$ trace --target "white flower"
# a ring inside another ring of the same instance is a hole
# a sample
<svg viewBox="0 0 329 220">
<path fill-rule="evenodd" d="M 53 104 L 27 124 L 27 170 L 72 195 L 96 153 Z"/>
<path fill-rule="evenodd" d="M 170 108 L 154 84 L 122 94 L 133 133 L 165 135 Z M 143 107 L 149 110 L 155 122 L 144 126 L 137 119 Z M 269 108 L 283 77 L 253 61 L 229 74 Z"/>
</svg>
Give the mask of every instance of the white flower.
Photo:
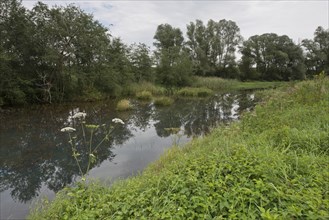
<svg viewBox="0 0 329 220">
<path fill-rule="evenodd" d="M 112 118 L 112 122 L 113 122 L 117 124 L 117 123 L 124 124 L 125 124 L 122 120 L 118 118 L 114 118 L 113 120 Z"/>
<path fill-rule="evenodd" d="M 64 132 L 73 132 L 77 130 L 71 127 L 65 127 L 63 128 L 59 131 Z"/>
<path fill-rule="evenodd" d="M 83 118 L 84 119 L 85 118 L 87 114 L 83 112 L 79 112 L 75 114 L 71 117 L 75 119 L 78 118 Z"/>
</svg>

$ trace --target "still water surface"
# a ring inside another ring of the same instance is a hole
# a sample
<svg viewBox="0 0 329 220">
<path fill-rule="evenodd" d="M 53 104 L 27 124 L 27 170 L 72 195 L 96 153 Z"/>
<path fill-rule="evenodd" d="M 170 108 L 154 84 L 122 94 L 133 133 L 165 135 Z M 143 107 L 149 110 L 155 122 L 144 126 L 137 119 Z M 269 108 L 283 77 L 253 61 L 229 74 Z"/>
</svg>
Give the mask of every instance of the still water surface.
<svg viewBox="0 0 329 220">
<path fill-rule="evenodd" d="M 95 103 L 79 103 L 51 106 L 34 106 L 29 108 L 17 109 L 8 112 L 4 111 L 0 113 L 0 207 L 1 219 L 24 219 L 28 213 L 30 205 L 37 199 L 44 196 L 52 199 L 57 192 L 67 185 L 71 184 L 80 179 L 80 174 L 68 143 L 68 135 L 59 131 L 62 127 L 71 126 L 77 128 L 76 134 L 81 137 L 81 130 L 78 122 L 71 118 L 76 112 L 83 111 L 87 113 L 86 124 L 104 125 L 107 129 L 113 118 L 121 118 L 126 125 L 116 125 L 110 139 L 99 147 L 96 154 L 96 161 L 93 165 L 89 177 L 105 180 L 113 180 L 134 175 L 141 171 L 151 162 L 159 158 L 162 153 L 171 146 L 178 137 L 165 128 L 180 128 L 179 137 L 179 145 L 185 143 L 194 137 L 202 136 L 210 131 L 215 126 L 238 119 L 242 112 L 251 110 L 255 104 L 253 92 L 242 91 L 232 93 L 218 94 L 212 97 L 204 99 L 178 99 L 171 107 L 156 107 L 150 102 L 133 101 L 134 109 L 128 112 L 116 112 L 115 107 L 115 102 L 111 101 Z M 86 169 L 88 158 L 88 149 L 79 145 L 82 140 L 78 138 L 77 141 L 82 167 Z M 99 143 L 104 136 L 101 128 L 93 137 L 93 145 Z"/>
</svg>

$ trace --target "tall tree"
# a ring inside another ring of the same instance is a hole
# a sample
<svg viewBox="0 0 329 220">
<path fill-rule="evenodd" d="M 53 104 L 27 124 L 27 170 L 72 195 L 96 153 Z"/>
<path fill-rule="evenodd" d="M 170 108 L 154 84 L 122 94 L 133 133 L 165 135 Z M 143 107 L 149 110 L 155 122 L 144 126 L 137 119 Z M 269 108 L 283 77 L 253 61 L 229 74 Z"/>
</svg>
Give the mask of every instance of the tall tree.
<svg viewBox="0 0 329 220">
<path fill-rule="evenodd" d="M 28 18 L 26 9 L 22 6 L 20 1 L 14 0 L 2 0 L 0 3 L 0 34 L 1 32 L 0 42 L 0 104 L 21 104 L 26 102 L 29 98 L 27 94 L 31 82 L 29 74 L 26 70 L 30 69 L 29 53 L 33 52 L 33 48 L 29 47 L 31 40 L 31 23 Z"/>
<path fill-rule="evenodd" d="M 144 81 L 148 81 L 152 82 L 155 80 L 154 77 L 152 66 L 153 65 L 153 61 L 151 57 L 151 52 L 149 47 L 145 44 L 140 43 L 138 44 L 132 44 L 129 49 L 129 59 L 132 65 L 132 71 L 134 75 L 134 80 L 138 82 Z"/>
<path fill-rule="evenodd" d="M 305 77 L 305 69 L 303 56 L 301 47 L 293 43 L 293 42 L 287 35 L 279 36 L 273 33 L 269 33 L 261 35 L 256 35 L 251 37 L 246 41 L 244 43 L 241 49 L 242 57 L 241 65 L 243 73 L 241 74 L 242 79 L 254 78 L 265 80 L 279 80 L 302 79 Z"/>
<path fill-rule="evenodd" d="M 196 20 L 196 23 L 191 22 L 187 27 L 187 33 L 188 39 L 187 44 L 194 61 L 196 73 L 200 75 L 215 75 L 225 77 L 237 77 L 235 57 L 236 48 L 242 40 L 239 28 L 233 21 L 223 19 L 218 22 L 211 20 L 208 21 L 207 26 L 204 25 L 201 20 Z"/>
<path fill-rule="evenodd" d="M 179 28 L 174 28 L 168 24 L 160 24 L 157 29 L 154 38 L 157 41 L 153 42 L 156 47 L 155 55 L 157 63 L 157 79 L 159 83 L 163 84 L 168 87 L 188 85 L 190 82 L 190 78 L 192 74 L 192 63 L 189 57 L 189 55 L 186 51 L 184 45 L 184 40 L 182 32 Z"/>
<path fill-rule="evenodd" d="M 306 39 L 302 41 L 302 45 L 305 49 L 306 53 L 305 57 L 306 55 L 305 63 L 307 67 L 307 72 L 308 76 L 312 76 L 312 75 L 320 73 L 322 71 L 326 72 L 329 76 L 329 29 L 325 30 L 323 27 L 319 26 L 315 31 L 313 40 Z"/>
</svg>

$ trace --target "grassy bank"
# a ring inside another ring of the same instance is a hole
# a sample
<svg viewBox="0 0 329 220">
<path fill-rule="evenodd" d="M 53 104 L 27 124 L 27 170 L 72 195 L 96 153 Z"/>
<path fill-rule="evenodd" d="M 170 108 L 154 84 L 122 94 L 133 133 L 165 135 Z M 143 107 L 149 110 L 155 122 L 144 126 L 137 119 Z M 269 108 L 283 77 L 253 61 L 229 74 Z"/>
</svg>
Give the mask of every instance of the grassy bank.
<svg viewBox="0 0 329 220">
<path fill-rule="evenodd" d="M 283 86 L 288 84 L 287 82 L 279 81 L 281 82 L 275 81 L 272 82 L 262 81 L 242 82 L 237 80 L 231 79 L 225 79 L 217 77 L 195 77 L 193 85 L 193 87 L 204 87 L 212 90 L 219 91 L 239 90 L 254 89 L 264 89 L 275 88 Z"/>
<path fill-rule="evenodd" d="M 253 112 L 245 114 L 240 122 L 233 123 L 229 126 L 215 129 L 210 135 L 200 139 L 195 139 L 184 147 L 173 147 L 157 161 L 146 169 L 142 175 L 125 180 L 116 182 L 111 188 L 95 183 L 88 186 L 81 184 L 75 187 L 66 189 L 57 194 L 56 199 L 49 205 L 42 204 L 30 214 L 29 219 L 214 219 L 329 219 L 329 213 L 329 107 L 329 78 L 322 78 L 312 81 L 302 82 L 281 90 L 269 90 L 262 93 L 265 101 L 257 106 Z"/>
</svg>

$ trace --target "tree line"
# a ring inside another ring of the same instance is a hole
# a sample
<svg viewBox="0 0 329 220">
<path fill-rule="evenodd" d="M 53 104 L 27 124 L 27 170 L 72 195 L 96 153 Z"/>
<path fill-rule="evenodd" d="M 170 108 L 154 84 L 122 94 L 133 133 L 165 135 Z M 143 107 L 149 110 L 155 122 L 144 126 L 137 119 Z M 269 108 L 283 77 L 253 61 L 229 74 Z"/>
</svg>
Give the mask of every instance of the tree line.
<svg viewBox="0 0 329 220">
<path fill-rule="evenodd" d="M 24 8 L 19 0 L 0 0 L 0 105 L 11 105 L 27 103 L 49 103 L 76 100 L 87 97 L 93 100 L 103 96 L 120 96 L 131 83 L 147 81 L 169 87 L 186 86 L 191 84 L 193 80 L 193 75 L 204 76 L 214 76 L 244 80 L 289 80 L 304 79 L 322 71 L 329 72 L 329 30 L 319 27 L 315 30 L 314 39 L 303 40 L 301 44 L 296 44 L 286 35 L 280 36 L 273 33 L 268 33 L 253 36 L 246 40 L 240 35 L 240 29 L 234 21 L 224 19 L 219 21 L 209 20 L 206 25 L 200 20 L 187 24 L 187 30 L 185 38 L 181 30 L 168 24 L 161 24 L 157 27 L 154 37 L 154 50 L 142 43 L 127 45 L 120 38 L 112 36 L 106 27 L 75 5 L 49 7 L 39 1 L 31 10 Z M 239 51 L 242 55 L 241 59 L 237 60 L 236 55 Z"/>
</svg>

